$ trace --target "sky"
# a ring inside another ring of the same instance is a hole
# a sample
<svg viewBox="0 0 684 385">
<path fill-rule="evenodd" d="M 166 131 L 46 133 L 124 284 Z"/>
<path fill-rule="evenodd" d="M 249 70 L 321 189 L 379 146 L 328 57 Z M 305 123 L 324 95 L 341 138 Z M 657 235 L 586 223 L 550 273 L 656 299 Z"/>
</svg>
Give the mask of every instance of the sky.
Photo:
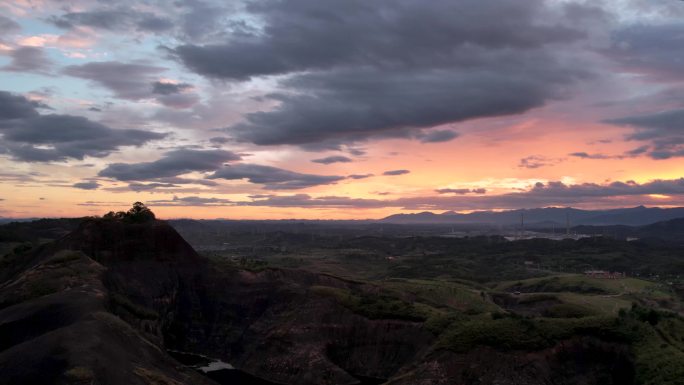
<svg viewBox="0 0 684 385">
<path fill-rule="evenodd" d="M 133 201 L 143 201 L 161 218 L 304 219 L 375 219 L 399 212 L 500 210 L 555 206 L 600 209 L 640 206 L 684 207 L 684 0 L 491 0 L 252 0 L 248 1 L 150 0 L 0 0 L 0 217 L 53 217 L 95 215 L 128 208 Z"/>
</svg>

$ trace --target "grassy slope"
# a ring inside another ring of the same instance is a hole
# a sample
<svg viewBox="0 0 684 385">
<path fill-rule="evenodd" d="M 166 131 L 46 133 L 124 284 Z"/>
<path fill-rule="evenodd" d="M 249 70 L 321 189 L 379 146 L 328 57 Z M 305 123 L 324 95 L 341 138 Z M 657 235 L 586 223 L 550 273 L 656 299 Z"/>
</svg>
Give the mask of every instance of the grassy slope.
<svg viewBox="0 0 684 385">
<path fill-rule="evenodd" d="M 457 282 L 423 279 L 391 279 L 369 283 L 378 286 L 383 292 L 371 296 L 344 290 L 320 287 L 313 289 L 318 294 L 332 296 L 356 313 L 372 318 L 394 318 L 422 322 L 439 337 L 436 349 L 447 349 L 459 352 L 467 352 L 479 345 L 490 346 L 502 351 L 513 350 L 531 351 L 548 348 L 561 341 L 580 336 L 588 336 L 631 346 L 637 371 L 637 384 L 679 385 L 684 377 L 684 319 L 662 311 L 659 322 L 653 326 L 642 314 L 645 308 L 630 310 L 634 299 L 640 296 L 657 296 L 670 295 L 651 282 L 636 279 L 614 280 L 599 280 L 577 275 L 560 275 L 553 283 L 560 286 L 557 293 L 533 293 L 521 295 L 523 301 L 534 301 L 534 296 L 555 298 L 563 302 L 554 309 L 555 318 L 535 317 L 523 317 L 503 312 L 500 307 L 481 294 L 488 291 L 485 287 L 463 281 Z M 565 286 L 574 287 L 578 285 L 595 288 L 611 294 L 589 294 L 561 291 Z M 504 290 L 520 284 L 518 280 L 494 285 L 495 291 Z M 544 277 L 522 281 L 523 285 L 537 285 Z"/>
</svg>

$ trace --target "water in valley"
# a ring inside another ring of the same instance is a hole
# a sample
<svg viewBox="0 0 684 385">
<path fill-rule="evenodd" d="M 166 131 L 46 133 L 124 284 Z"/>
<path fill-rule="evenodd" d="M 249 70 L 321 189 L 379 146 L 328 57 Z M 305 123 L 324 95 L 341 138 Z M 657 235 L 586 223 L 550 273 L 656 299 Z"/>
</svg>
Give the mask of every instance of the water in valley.
<svg viewBox="0 0 684 385">
<path fill-rule="evenodd" d="M 200 372 L 211 379 L 222 385 L 281 385 L 257 377 L 237 369 L 230 364 L 217 359 L 198 354 L 171 350 L 167 350 L 171 356 L 184 365 Z M 387 380 L 375 378 L 354 375 L 359 381 L 359 385 L 379 385 L 385 383 Z"/>
<path fill-rule="evenodd" d="M 209 378 L 223 385 L 280 385 L 254 376 L 240 370 L 236 369 L 231 365 L 220 360 L 198 354 L 169 350 L 169 354 L 178 361 L 183 364 L 200 372 Z"/>
</svg>

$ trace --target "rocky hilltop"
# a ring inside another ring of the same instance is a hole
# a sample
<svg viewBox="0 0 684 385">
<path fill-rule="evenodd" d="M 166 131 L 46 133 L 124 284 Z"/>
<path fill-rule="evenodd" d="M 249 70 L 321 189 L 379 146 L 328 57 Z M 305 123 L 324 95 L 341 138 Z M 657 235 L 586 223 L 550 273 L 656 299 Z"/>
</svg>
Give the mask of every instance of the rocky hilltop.
<svg viewBox="0 0 684 385">
<path fill-rule="evenodd" d="M 373 284 L 299 270 L 270 268 L 246 270 L 202 258 L 169 224 L 156 220 L 134 223 L 118 218 L 98 218 L 85 220 L 73 232 L 53 242 L 28 250 L 15 250 L 0 261 L 0 384 L 208 384 L 214 382 L 171 358 L 169 351 L 190 352 L 226 361 L 242 371 L 277 384 L 579 384 L 633 384 L 634 368 L 628 339 L 612 329 L 614 321 L 568 322 L 563 332 L 552 332 L 530 321 L 506 319 L 474 336 L 454 325 L 485 325 L 477 317 L 491 317 L 485 314 L 455 319 L 444 316 L 439 304 L 432 307 L 414 304 L 410 293 L 390 292 Z M 495 330 L 504 324 L 529 336 L 523 341 L 506 341 L 506 330 Z"/>
</svg>

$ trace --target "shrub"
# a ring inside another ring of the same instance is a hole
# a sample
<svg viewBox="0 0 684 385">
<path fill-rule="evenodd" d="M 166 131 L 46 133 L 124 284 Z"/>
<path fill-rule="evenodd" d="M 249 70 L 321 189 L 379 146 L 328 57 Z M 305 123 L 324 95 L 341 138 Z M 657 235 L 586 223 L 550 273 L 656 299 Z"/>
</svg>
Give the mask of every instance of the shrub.
<svg viewBox="0 0 684 385">
<path fill-rule="evenodd" d="M 81 366 L 77 366 L 66 371 L 64 374 L 71 382 L 80 383 L 91 383 L 94 378 L 94 374 L 91 369 Z"/>
<path fill-rule="evenodd" d="M 558 318 L 580 318 L 589 316 L 596 315 L 596 313 L 587 307 L 575 304 L 567 304 L 559 304 L 553 305 L 548 308 L 544 310 L 543 314 L 545 317 Z"/>
<path fill-rule="evenodd" d="M 135 223 L 145 223 L 150 222 L 155 220 L 156 218 L 155 214 L 145 205 L 141 202 L 135 202 L 131 208 L 126 212 L 121 211 L 117 212 L 111 211 L 103 216 L 104 219 L 117 220 L 122 220 L 126 222 Z"/>
</svg>

